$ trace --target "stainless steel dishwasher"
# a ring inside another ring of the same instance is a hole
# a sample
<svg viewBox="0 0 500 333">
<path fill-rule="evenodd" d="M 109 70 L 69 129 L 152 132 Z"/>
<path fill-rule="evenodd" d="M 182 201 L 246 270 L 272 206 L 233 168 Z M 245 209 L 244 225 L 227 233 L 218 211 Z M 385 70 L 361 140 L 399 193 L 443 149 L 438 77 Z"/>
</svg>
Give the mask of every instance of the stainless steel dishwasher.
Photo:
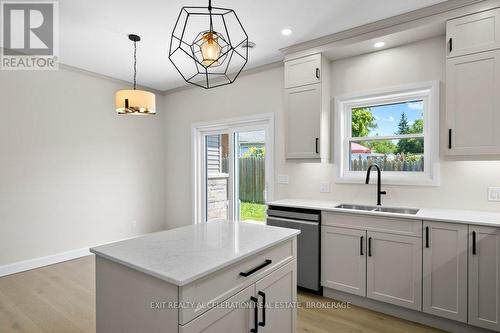
<svg viewBox="0 0 500 333">
<path fill-rule="evenodd" d="M 269 206 L 267 210 L 267 224 L 273 226 L 296 229 L 301 231 L 297 239 L 297 283 L 299 287 L 322 295 L 322 289 L 320 283 L 320 236 L 321 212 L 316 210 L 275 206 Z"/>
</svg>

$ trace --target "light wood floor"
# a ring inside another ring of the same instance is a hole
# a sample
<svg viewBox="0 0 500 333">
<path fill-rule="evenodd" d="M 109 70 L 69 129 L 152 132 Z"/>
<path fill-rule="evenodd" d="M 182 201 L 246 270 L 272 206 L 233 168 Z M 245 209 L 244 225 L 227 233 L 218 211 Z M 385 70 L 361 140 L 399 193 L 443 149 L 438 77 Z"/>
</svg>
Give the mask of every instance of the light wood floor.
<svg viewBox="0 0 500 333">
<path fill-rule="evenodd" d="M 62 263 L 0 278 L 0 333 L 22 332 L 45 333 L 95 333 L 95 309 L 94 256 L 88 256 L 83 258 Z M 298 310 L 298 332 L 325 333 L 329 332 L 342 333 L 404 333 L 412 332 L 419 333 L 437 333 L 441 331 L 417 324 L 375 312 L 355 307 L 348 309 L 308 309 L 303 307 Z M 299 302 L 329 302 L 326 298 L 299 293 Z"/>
</svg>

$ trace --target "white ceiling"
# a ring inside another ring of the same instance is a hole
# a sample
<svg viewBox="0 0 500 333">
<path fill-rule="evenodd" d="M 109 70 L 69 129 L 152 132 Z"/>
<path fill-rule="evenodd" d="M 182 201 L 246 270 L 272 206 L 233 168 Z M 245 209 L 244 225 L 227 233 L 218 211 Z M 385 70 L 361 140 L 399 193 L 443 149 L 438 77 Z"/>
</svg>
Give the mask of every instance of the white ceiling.
<svg viewBox="0 0 500 333">
<path fill-rule="evenodd" d="M 207 6 L 206 0 L 60 0 L 60 58 L 62 63 L 122 80 L 131 81 L 132 75 L 132 44 L 126 36 L 130 33 L 138 34 L 143 38 L 138 47 L 138 84 L 161 90 L 168 90 L 185 84 L 168 59 L 168 48 L 172 31 L 181 6 Z M 445 0 L 311 0 L 307 1 L 291 0 L 213 0 L 213 6 L 235 9 L 250 39 L 258 45 L 251 51 L 246 69 L 274 62 L 283 59 L 279 49 L 294 44 L 334 33 L 444 1 Z M 291 28 L 294 33 L 290 36 L 281 36 L 281 30 L 285 27 Z"/>
</svg>

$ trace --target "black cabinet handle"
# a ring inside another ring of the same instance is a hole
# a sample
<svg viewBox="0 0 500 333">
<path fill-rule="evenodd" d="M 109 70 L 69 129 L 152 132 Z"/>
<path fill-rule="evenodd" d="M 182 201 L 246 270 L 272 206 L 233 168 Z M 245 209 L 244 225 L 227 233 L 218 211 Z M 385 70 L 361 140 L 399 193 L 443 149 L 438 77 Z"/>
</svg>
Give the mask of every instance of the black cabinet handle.
<svg viewBox="0 0 500 333">
<path fill-rule="evenodd" d="M 426 226 L 426 248 L 429 248 L 429 228 L 430 227 Z"/>
<path fill-rule="evenodd" d="M 474 230 L 472 233 L 472 254 L 475 255 L 477 254 L 476 243 L 476 233 Z"/>
<path fill-rule="evenodd" d="M 449 38 L 449 52 L 451 53 L 453 50 L 453 39 L 451 38 Z"/>
<path fill-rule="evenodd" d="M 320 79 L 320 69 L 318 68 L 316 68 L 316 78 L 319 79 Z"/>
<path fill-rule="evenodd" d="M 316 154 L 319 154 L 319 138 L 316 138 L 315 141 L 315 150 Z"/>
<path fill-rule="evenodd" d="M 252 296 L 251 295 L 250 301 L 254 303 L 254 328 L 253 328 L 249 331 L 252 333 L 258 333 L 258 299 Z"/>
<path fill-rule="evenodd" d="M 360 239 L 360 255 L 363 256 L 364 254 L 363 250 L 363 246 L 364 236 L 361 236 Z"/>
<path fill-rule="evenodd" d="M 452 129 L 449 129 L 448 138 L 448 149 L 452 149 Z"/>
<path fill-rule="evenodd" d="M 255 273 L 265 267 L 271 264 L 272 262 L 272 260 L 268 259 L 266 259 L 265 262 L 258 266 L 246 272 L 240 272 L 239 275 L 245 277 L 247 277 Z"/>
<path fill-rule="evenodd" d="M 257 324 L 260 326 L 265 327 L 266 325 L 266 295 L 264 292 L 260 291 L 259 290 L 258 295 L 262 297 L 263 306 L 262 307 L 262 321 Z"/>
<path fill-rule="evenodd" d="M 372 248 L 371 250 L 372 244 L 372 239 L 370 236 L 368 239 L 368 256 L 371 257 L 372 255 Z"/>
</svg>

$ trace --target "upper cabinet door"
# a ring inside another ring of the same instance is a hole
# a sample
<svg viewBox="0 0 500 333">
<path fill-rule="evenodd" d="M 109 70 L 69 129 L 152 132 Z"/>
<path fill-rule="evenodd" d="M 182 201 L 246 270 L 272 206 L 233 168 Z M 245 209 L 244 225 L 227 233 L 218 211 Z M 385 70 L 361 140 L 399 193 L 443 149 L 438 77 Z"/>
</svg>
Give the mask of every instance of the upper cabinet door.
<svg viewBox="0 0 500 333">
<path fill-rule="evenodd" d="M 468 322 L 469 324 L 496 331 L 500 331 L 500 228 L 475 226 L 469 225 L 469 287 Z"/>
<path fill-rule="evenodd" d="M 447 64 L 447 77 L 446 81 L 447 95 L 446 117 L 447 129 L 447 141 L 446 154 L 451 155 L 462 155 L 466 156 L 483 155 L 496 155 L 500 153 L 500 50 L 496 50 L 460 57 L 448 59 Z"/>
<path fill-rule="evenodd" d="M 297 260 L 293 261 L 278 269 L 262 279 L 255 284 L 256 290 L 256 296 L 258 300 L 260 312 L 258 316 L 258 332 L 264 333 L 287 332 L 296 332 L 296 309 L 293 307 L 280 307 L 275 305 L 284 304 L 293 304 L 296 300 L 297 286 L 296 273 Z M 221 332 L 234 332 L 230 330 L 225 330 Z"/>
<path fill-rule="evenodd" d="M 366 231 L 352 229 L 323 226 L 321 233 L 321 245 L 322 249 L 321 254 L 321 282 L 322 286 L 361 296 L 366 296 Z"/>
<path fill-rule="evenodd" d="M 467 16 L 454 19 L 447 22 L 447 41 L 448 57 L 453 57 L 493 50 L 500 47 L 500 8 L 498 9 L 490 10 Z"/>
<path fill-rule="evenodd" d="M 367 255 L 367 297 L 399 306 L 421 311 L 422 301 L 422 238 L 374 232 L 368 232 Z"/>
<path fill-rule="evenodd" d="M 302 86 L 321 82 L 321 54 L 315 54 L 313 55 L 288 61 L 285 62 L 285 88 L 290 88 Z"/>
<path fill-rule="evenodd" d="M 427 313 L 462 322 L 467 322 L 467 225 L 463 224 L 459 224 L 424 221 L 423 277 L 423 311 Z"/>
<path fill-rule="evenodd" d="M 288 89 L 285 90 L 285 108 L 286 130 L 286 159 L 295 159 L 320 158 L 320 141 L 322 104 L 321 95 L 321 83 L 301 87 Z"/>
</svg>

